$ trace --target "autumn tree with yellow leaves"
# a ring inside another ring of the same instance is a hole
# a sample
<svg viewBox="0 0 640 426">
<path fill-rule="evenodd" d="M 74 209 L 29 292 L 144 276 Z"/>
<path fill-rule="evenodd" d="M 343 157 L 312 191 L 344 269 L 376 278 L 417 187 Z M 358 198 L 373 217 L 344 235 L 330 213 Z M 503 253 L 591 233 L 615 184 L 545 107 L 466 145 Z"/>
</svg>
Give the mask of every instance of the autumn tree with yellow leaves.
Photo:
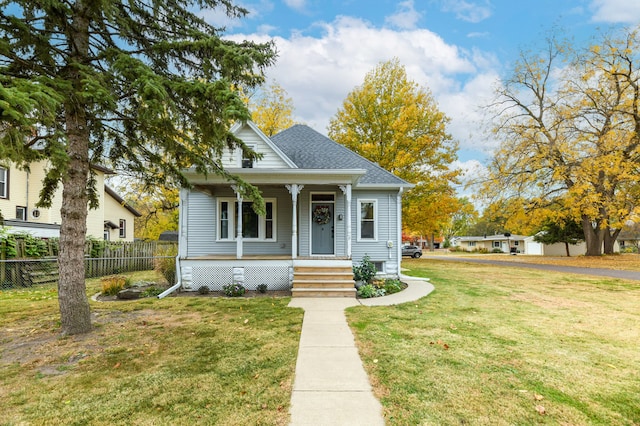
<svg viewBox="0 0 640 426">
<path fill-rule="evenodd" d="M 446 218 L 455 210 L 456 200 L 452 186 L 459 172 L 450 170 L 449 166 L 456 159 L 457 145 L 446 131 L 446 126 L 449 120 L 439 109 L 430 92 L 409 79 L 404 66 L 396 58 L 382 63 L 365 76 L 364 83 L 349 93 L 342 106 L 330 121 L 328 132 L 329 137 L 405 180 L 416 185 L 404 198 L 403 215 L 405 232 L 427 236 L 439 231 Z"/>
<path fill-rule="evenodd" d="M 262 86 L 250 93 L 242 93 L 251 113 L 252 120 L 265 135 L 270 137 L 294 125 L 293 114 L 294 108 L 293 101 L 284 88 L 283 88 L 275 81 L 271 81 L 268 85 Z"/>
<path fill-rule="evenodd" d="M 540 53 L 522 52 L 510 78 L 504 81 L 498 92 L 498 101 L 492 106 L 498 110 L 495 133 L 501 140 L 500 149 L 496 151 L 489 169 L 490 175 L 482 191 L 495 199 L 517 197 L 527 200 L 527 210 L 548 209 L 551 203 L 561 203 L 562 219 L 578 219 L 582 226 L 588 255 L 612 253 L 615 240 L 626 221 L 637 216 L 640 199 L 640 51 L 638 30 L 628 30 L 621 34 L 603 34 L 598 44 L 582 50 L 573 50 L 570 45 L 552 38 L 547 41 L 546 49 Z"/>
</svg>

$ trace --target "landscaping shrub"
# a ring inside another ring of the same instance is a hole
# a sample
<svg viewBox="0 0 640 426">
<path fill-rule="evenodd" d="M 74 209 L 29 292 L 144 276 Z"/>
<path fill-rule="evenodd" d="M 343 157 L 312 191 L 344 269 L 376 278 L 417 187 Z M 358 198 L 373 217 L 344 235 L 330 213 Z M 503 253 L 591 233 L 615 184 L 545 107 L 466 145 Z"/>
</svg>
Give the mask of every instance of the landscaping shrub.
<svg viewBox="0 0 640 426">
<path fill-rule="evenodd" d="M 362 298 L 380 297 L 386 294 L 385 288 L 379 288 L 372 284 L 367 284 L 360 287 L 357 292 L 357 295 Z"/>
<path fill-rule="evenodd" d="M 226 296 L 233 297 L 237 297 L 241 296 L 245 294 L 246 290 L 241 284 L 237 283 L 231 283 L 233 284 L 228 284 L 223 286 L 223 291 Z"/>
<path fill-rule="evenodd" d="M 353 265 L 354 281 L 363 281 L 367 283 L 370 283 L 377 272 L 374 264 L 370 260 L 369 256 L 365 255 L 360 265 Z"/>
<path fill-rule="evenodd" d="M 208 286 L 204 286 L 204 285 L 198 288 L 198 293 L 204 295 L 209 294 L 210 290 Z"/>
<path fill-rule="evenodd" d="M 266 293 L 267 289 L 267 284 L 259 284 L 257 287 L 257 291 L 260 293 Z"/>
<path fill-rule="evenodd" d="M 384 291 L 385 290 L 386 294 L 393 294 L 399 292 L 403 289 L 402 283 L 399 280 L 395 279 L 385 279 L 383 286 Z"/>
<path fill-rule="evenodd" d="M 142 292 L 141 297 L 155 297 L 162 293 L 165 289 L 155 286 L 152 286 L 148 287 Z"/>
<path fill-rule="evenodd" d="M 129 278 L 121 275 L 113 275 L 101 278 L 102 288 L 102 294 L 110 296 L 115 295 L 120 291 L 129 286 Z"/>
</svg>

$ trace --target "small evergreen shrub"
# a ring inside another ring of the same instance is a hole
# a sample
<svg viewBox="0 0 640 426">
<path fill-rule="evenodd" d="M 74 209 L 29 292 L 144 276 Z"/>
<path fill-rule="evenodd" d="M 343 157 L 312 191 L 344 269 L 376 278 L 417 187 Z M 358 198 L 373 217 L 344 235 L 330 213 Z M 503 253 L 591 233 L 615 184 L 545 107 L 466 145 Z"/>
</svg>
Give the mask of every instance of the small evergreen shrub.
<svg viewBox="0 0 640 426">
<path fill-rule="evenodd" d="M 260 293 L 266 293 L 267 289 L 267 284 L 259 284 L 257 287 L 257 291 Z"/>
<path fill-rule="evenodd" d="M 198 288 L 198 293 L 202 295 L 204 295 L 209 294 L 210 290 L 208 286 L 204 286 L 204 285 Z"/>
<path fill-rule="evenodd" d="M 223 286 L 223 291 L 226 296 L 233 297 L 239 297 L 245 294 L 246 290 L 241 284 L 237 283 L 231 283 L 233 284 L 228 284 Z"/>
</svg>

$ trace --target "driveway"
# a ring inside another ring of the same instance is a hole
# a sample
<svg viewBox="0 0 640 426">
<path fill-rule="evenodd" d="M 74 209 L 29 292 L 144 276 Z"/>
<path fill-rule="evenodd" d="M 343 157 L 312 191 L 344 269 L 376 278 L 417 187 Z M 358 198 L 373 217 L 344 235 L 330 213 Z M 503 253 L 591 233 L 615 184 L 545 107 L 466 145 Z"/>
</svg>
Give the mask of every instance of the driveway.
<svg viewBox="0 0 640 426">
<path fill-rule="evenodd" d="M 442 261 L 473 263 L 480 263 L 494 265 L 527 268 L 541 270 L 587 275 L 640 281 L 640 272 L 636 271 L 631 271 L 595 268 L 585 268 L 566 266 L 512 261 L 504 261 L 489 259 L 472 258 L 468 257 L 442 256 L 443 255 L 435 256 L 423 255 L 422 259 L 430 259 Z"/>
</svg>

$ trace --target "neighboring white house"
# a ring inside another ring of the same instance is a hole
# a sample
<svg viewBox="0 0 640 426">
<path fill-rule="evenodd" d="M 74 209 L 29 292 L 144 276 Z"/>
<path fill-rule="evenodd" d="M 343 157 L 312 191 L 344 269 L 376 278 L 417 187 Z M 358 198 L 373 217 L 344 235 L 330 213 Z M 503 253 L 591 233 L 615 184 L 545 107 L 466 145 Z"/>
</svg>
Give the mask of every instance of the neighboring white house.
<svg viewBox="0 0 640 426">
<path fill-rule="evenodd" d="M 400 273 L 401 251 L 401 199 L 403 191 L 414 186 L 304 125 L 296 125 L 270 138 L 260 131 L 255 124 L 249 122 L 233 126 L 232 132 L 264 157 L 255 163 L 244 159 L 239 151 L 223 153 L 222 163 L 227 171 L 259 187 L 266 204 L 266 215 L 257 215 L 252 209 L 252 201 L 242 198 L 232 183 L 220 176 L 211 174 L 206 176 L 190 171 L 185 174 L 194 188 L 180 191 L 179 266 L 182 289 L 193 290 L 206 286 L 213 290 L 220 290 L 223 285 L 238 281 L 248 289 L 254 289 L 260 284 L 266 284 L 268 289 L 292 289 L 293 296 L 355 296 L 352 266 L 368 255 L 381 275 L 397 277 Z"/>
<path fill-rule="evenodd" d="M 567 256 L 566 247 L 565 243 L 546 244 L 534 241 L 534 235 L 526 238 L 525 242 L 526 250 L 526 254 L 532 255 L 551 256 Z M 569 252 L 570 256 L 578 256 L 586 254 L 586 244 L 582 241 L 577 244 L 569 244 Z"/>
<path fill-rule="evenodd" d="M 497 249 L 504 253 L 510 253 L 545 256 L 567 256 L 565 243 L 547 244 L 536 242 L 532 236 L 511 235 L 507 236 L 500 234 L 498 235 L 476 236 L 469 236 L 455 237 L 451 239 L 451 244 L 464 250 L 469 252 L 481 250 L 486 250 L 491 252 Z M 586 254 L 586 244 L 582 241 L 577 244 L 569 244 L 569 250 L 570 256 L 578 256 Z M 614 252 L 619 252 L 619 245 L 617 241 L 614 246 Z"/>
<path fill-rule="evenodd" d="M 0 210 L 4 218 L 4 224 L 1 226 L 11 232 L 27 232 L 35 236 L 46 238 L 59 237 L 61 220 L 62 188 L 58 188 L 52 199 L 52 208 L 44 208 L 36 207 L 46 168 L 46 161 L 36 163 L 30 165 L 30 171 L 21 170 L 9 164 L 0 163 Z M 88 210 L 87 225 L 87 235 L 96 238 L 103 238 L 116 241 L 134 241 L 134 218 L 141 215 L 103 182 L 106 176 L 115 172 L 103 167 L 93 165 L 98 190 L 99 208 Z"/>
<path fill-rule="evenodd" d="M 497 235 L 475 236 L 467 236 L 453 237 L 451 240 L 451 245 L 469 252 L 485 250 L 489 252 L 496 251 L 500 251 L 504 253 L 518 253 L 527 254 L 525 243 L 527 237 L 519 235 L 503 234 L 495 234 Z"/>
</svg>

